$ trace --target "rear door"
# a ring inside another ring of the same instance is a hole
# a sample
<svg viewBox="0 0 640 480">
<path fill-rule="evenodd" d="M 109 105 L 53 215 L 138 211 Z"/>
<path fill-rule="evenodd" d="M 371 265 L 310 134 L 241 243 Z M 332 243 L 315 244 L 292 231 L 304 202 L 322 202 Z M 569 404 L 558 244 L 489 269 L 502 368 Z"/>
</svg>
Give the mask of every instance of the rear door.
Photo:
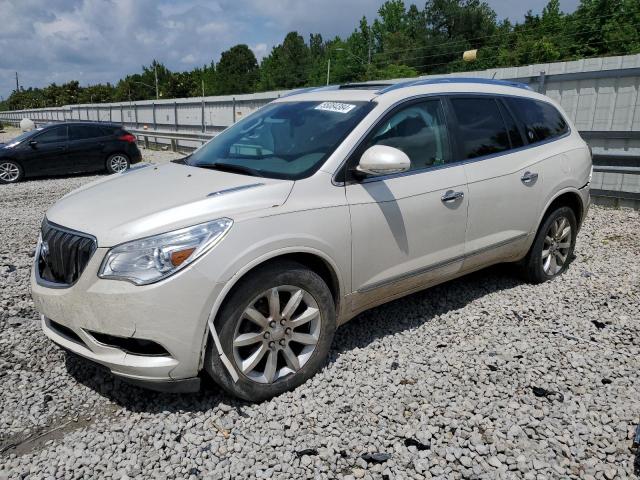
<svg viewBox="0 0 640 480">
<path fill-rule="evenodd" d="M 431 97 L 402 105 L 383 118 L 349 161 L 348 168 L 353 169 L 364 151 L 374 145 L 385 145 L 398 148 L 408 155 L 411 161 L 411 169 L 406 173 L 350 181 L 347 176 L 346 193 L 351 215 L 352 233 L 352 287 L 354 291 L 352 308 L 356 310 L 406 292 L 422 288 L 433 282 L 458 272 L 462 264 L 467 218 L 468 197 L 464 167 L 460 164 L 452 164 L 451 144 L 445 118 L 444 104 L 437 98 Z"/>
<path fill-rule="evenodd" d="M 105 168 L 105 156 L 104 152 L 106 143 L 108 136 L 104 128 L 96 125 L 69 125 L 69 152 L 74 162 L 74 167 L 76 171 L 87 171 L 100 170 Z"/>
<path fill-rule="evenodd" d="M 457 156 L 464 162 L 469 192 L 469 217 L 466 238 L 466 256 L 464 268 L 471 268 L 496 261 L 505 260 L 520 253 L 527 242 L 527 236 L 536 228 L 541 202 L 543 180 L 539 164 L 540 158 L 529 149 L 525 149 L 522 131 L 501 99 L 490 95 L 457 95 L 449 97 L 449 104 L 457 125 Z"/>
<path fill-rule="evenodd" d="M 68 142 L 66 125 L 58 125 L 60 126 L 48 127 L 20 147 L 19 158 L 23 165 L 26 174 L 31 175 L 43 175 L 63 173 L 68 173 L 73 171 L 73 161 L 68 154 L 67 147 Z"/>
</svg>

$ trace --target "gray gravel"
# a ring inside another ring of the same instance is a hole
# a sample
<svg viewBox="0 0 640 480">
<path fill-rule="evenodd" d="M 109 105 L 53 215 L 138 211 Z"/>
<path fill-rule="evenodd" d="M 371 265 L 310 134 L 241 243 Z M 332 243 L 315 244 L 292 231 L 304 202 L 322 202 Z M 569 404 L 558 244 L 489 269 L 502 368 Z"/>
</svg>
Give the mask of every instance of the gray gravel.
<svg viewBox="0 0 640 480">
<path fill-rule="evenodd" d="M 46 208 L 67 192 L 97 177 L 77 176 L 0 186 L 0 452 L 0 478 L 340 478 L 344 479 L 465 478 L 569 478 L 592 479 L 635 478 L 640 471 L 640 455 L 630 447 L 640 411 L 640 217 L 638 212 L 593 207 L 579 236 L 576 257 L 568 272 L 556 281 L 536 286 L 521 283 L 508 266 L 492 268 L 392 303 L 363 314 L 338 331 L 327 367 L 299 389 L 258 405 L 233 400 L 210 385 L 199 394 L 173 396 L 145 391 L 120 382 L 98 367 L 60 351 L 42 335 L 28 291 L 28 279 L 38 227 Z M 172 158 L 169 152 L 144 155 L 159 162 Z"/>
</svg>

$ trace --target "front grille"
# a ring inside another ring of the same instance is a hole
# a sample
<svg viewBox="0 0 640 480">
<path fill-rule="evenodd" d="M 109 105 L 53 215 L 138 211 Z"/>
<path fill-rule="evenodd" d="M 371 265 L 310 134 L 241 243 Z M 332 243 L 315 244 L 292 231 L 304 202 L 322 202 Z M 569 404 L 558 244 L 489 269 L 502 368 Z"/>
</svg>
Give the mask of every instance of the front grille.
<svg viewBox="0 0 640 480">
<path fill-rule="evenodd" d="M 96 240 L 89 235 L 69 230 L 49 222 L 45 219 L 42 224 L 41 232 L 42 240 L 38 261 L 38 272 L 41 279 L 62 286 L 69 286 L 74 284 L 79 278 L 97 247 Z"/>
</svg>

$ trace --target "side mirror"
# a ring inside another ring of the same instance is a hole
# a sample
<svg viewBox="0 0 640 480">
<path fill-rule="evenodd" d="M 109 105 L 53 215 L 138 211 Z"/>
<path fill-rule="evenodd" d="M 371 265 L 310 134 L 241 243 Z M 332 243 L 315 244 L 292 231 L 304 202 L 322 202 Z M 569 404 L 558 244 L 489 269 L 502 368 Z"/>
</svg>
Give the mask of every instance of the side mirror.
<svg viewBox="0 0 640 480">
<path fill-rule="evenodd" d="M 36 148 L 36 147 L 38 143 L 36 140 L 32 140 L 28 142 L 29 146 L 33 147 L 31 148 Z"/>
<path fill-rule="evenodd" d="M 365 174 L 376 176 L 400 173 L 409 170 L 411 163 L 409 158 L 405 153 L 398 149 L 393 147 L 382 145 L 374 145 L 366 150 L 363 154 L 355 170 Z"/>
</svg>

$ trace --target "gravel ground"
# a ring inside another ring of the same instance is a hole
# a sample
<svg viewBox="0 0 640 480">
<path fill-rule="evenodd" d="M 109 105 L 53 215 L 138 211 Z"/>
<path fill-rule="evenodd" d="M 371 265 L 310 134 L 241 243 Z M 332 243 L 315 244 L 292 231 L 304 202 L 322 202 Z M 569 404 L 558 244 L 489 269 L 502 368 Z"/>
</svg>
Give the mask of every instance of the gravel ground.
<svg viewBox="0 0 640 480">
<path fill-rule="evenodd" d="M 391 479 L 418 478 L 570 478 L 591 479 L 636 478 L 640 473 L 640 454 L 631 447 L 640 409 L 640 213 L 593 207 L 577 241 L 576 258 L 567 273 L 555 281 L 536 286 L 521 283 L 508 266 L 495 267 L 369 311 L 339 330 L 327 366 L 314 378 L 294 391 L 260 404 L 244 403 L 224 395 L 210 384 L 199 394 L 170 395 L 150 392 L 119 382 L 99 367 L 62 352 L 43 336 L 29 295 L 28 280 L 39 223 L 47 207 L 67 192 L 97 177 L 76 176 L 0 186 L 0 478 L 343 478 Z M 159 162 L 172 158 L 170 152 L 143 152 L 147 159 Z"/>
</svg>

